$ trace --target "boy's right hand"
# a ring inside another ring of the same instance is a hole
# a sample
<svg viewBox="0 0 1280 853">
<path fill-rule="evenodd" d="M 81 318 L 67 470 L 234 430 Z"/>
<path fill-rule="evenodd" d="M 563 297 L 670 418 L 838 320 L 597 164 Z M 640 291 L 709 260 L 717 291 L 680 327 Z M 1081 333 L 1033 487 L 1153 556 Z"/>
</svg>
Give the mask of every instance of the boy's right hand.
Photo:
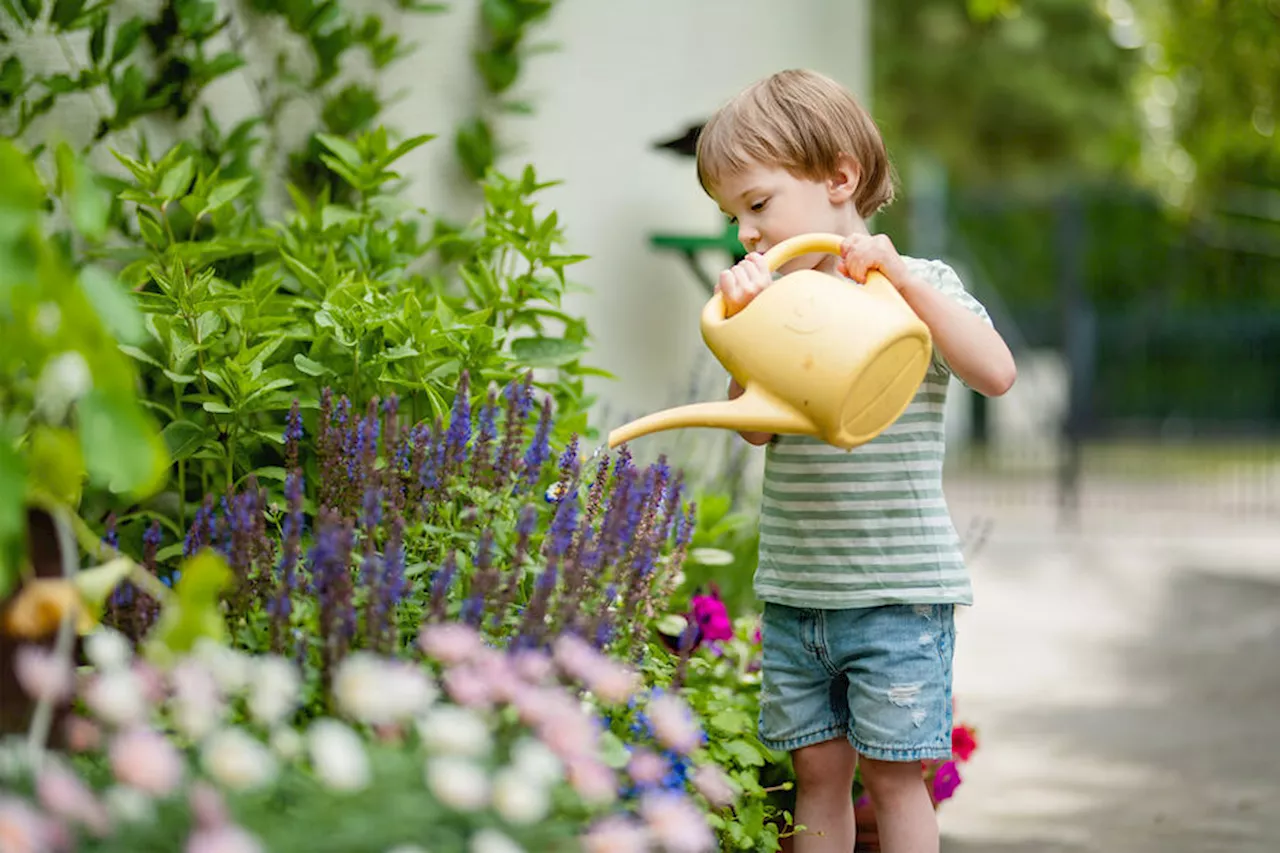
<svg viewBox="0 0 1280 853">
<path fill-rule="evenodd" d="M 720 293 L 725 303 L 726 316 L 731 316 L 744 308 L 762 291 L 773 283 L 772 275 L 765 263 L 763 255 L 753 251 L 732 267 L 721 272 L 716 287 L 716 292 Z"/>
</svg>

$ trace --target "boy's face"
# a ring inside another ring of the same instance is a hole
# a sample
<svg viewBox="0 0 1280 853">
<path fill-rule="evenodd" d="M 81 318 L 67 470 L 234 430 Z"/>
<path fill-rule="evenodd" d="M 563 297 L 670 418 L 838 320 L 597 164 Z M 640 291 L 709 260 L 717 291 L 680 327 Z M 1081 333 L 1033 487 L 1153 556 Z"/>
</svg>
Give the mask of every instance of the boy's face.
<svg viewBox="0 0 1280 853">
<path fill-rule="evenodd" d="M 850 219 L 856 216 L 841 192 L 834 192 L 831 183 L 798 178 L 781 168 L 769 167 L 753 163 L 741 171 L 725 176 L 710 194 L 722 210 L 737 225 L 739 240 L 749 252 L 764 252 L 786 239 L 803 234 L 819 232 L 846 235 L 858 229 L 858 224 Z M 834 255 L 818 253 L 798 257 L 779 268 L 783 274 L 800 269 L 819 269 L 833 273 L 838 259 Z"/>
</svg>

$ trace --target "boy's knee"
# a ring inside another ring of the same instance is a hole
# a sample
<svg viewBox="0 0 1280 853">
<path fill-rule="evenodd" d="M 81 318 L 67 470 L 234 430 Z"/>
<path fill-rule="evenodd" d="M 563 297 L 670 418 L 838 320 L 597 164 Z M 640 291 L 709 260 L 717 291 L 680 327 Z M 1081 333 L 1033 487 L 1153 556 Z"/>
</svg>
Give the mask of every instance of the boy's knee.
<svg viewBox="0 0 1280 853">
<path fill-rule="evenodd" d="M 837 739 L 803 747 L 792 752 L 792 761 L 798 785 L 811 791 L 817 788 L 833 788 L 847 790 L 851 787 L 857 762 L 857 755 L 852 746 L 845 739 Z"/>
<path fill-rule="evenodd" d="M 913 793 L 924 784 L 920 761 L 899 762 L 870 759 L 863 756 L 860 761 L 863 780 L 869 792 L 875 799 L 883 801 L 905 793 Z"/>
</svg>

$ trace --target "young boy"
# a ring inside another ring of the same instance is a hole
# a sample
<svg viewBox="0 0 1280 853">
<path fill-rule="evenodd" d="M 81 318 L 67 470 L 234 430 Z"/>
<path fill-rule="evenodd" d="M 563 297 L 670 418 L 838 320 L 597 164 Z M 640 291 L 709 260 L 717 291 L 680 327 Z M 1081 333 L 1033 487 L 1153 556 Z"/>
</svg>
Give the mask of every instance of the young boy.
<svg viewBox="0 0 1280 853">
<path fill-rule="evenodd" d="M 876 812 L 881 845 L 890 853 L 939 850 L 936 817 L 922 779 L 920 760 L 951 757 L 953 607 L 972 603 L 970 583 L 941 486 L 944 451 L 943 413 L 949 374 L 984 396 L 1004 395 L 1017 377 L 1013 356 L 981 307 L 946 263 L 900 256 L 887 236 L 870 234 L 865 220 L 893 199 L 892 174 L 882 139 L 872 119 L 847 90 L 821 74 L 794 70 L 778 73 L 750 87 L 721 108 L 703 128 L 698 142 L 697 165 L 701 186 L 738 225 L 740 240 L 750 255 L 720 275 L 717 287 L 732 313 L 740 310 L 773 281 L 761 254 L 789 237 L 814 232 L 845 234 L 840 257 L 819 253 L 795 258 L 778 271 L 812 268 L 863 282 L 872 269 L 888 278 L 931 331 L 935 358 L 913 402 L 900 418 L 873 441 L 847 452 L 808 437 L 742 433 L 747 442 L 767 448 L 756 593 L 764 603 L 760 737 L 770 747 L 791 753 L 797 778 L 796 823 L 806 827 L 795 839 L 795 853 L 851 853 L 855 835 L 851 788 L 858 761 Z M 730 398 L 743 393 L 730 381 Z"/>
</svg>

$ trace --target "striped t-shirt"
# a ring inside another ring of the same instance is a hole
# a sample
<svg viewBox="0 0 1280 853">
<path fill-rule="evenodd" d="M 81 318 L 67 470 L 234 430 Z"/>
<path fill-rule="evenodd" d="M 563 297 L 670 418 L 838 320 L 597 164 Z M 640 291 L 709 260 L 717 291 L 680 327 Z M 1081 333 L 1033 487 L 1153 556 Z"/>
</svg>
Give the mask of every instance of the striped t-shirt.
<svg viewBox="0 0 1280 853">
<path fill-rule="evenodd" d="M 944 452 L 943 413 L 951 371 L 935 345 L 931 364 L 917 394 L 899 419 L 871 441 L 847 452 L 812 437 L 780 435 L 767 447 L 760 527 L 759 557 L 754 586 L 761 601 L 818 609 L 837 609 L 911 603 L 972 604 L 972 588 L 942 488 Z M 956 273 L 944 262 L 905 258 L 909 271 L 991 323 L 985 308 L 967 292 Z"/>
</svg>

